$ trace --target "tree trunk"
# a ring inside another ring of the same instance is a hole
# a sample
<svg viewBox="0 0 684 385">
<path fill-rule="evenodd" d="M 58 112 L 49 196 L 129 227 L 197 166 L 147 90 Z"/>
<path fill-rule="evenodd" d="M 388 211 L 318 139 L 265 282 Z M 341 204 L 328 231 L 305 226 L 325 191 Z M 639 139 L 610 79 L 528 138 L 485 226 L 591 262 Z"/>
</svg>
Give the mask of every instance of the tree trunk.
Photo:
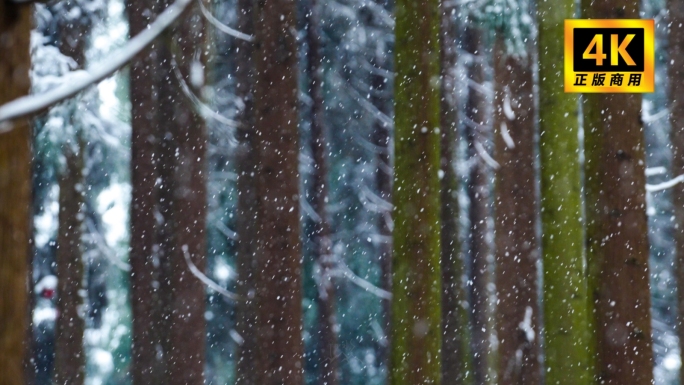
<svg viewBox="0 0 684 385">
<path fill-rule="evenodd" d="M 535 112 L 533 68 L 534 57 L 531 43 L 526 54 L 508 54 L 505 39 L 501 31 L 497 31 L 494 54 L 495 100 L 495 147 L 496 159 L 500 166 L 496 173 L 495 194 L 495 239 L 497 310 L 498 362 L 498 385 L 532 385 L 541 384 L 541 369 L 539 359 L 539 309 L 537 292 L 539 247 L 537 237 L 537 196 L 535 158 Z"/>
<path fill-rule="evenodd" d="M 461 246 L 459 237 L 460 207 L 458 199 L 459 191 L 459 178 L 454 168 L 457 159 L 458 127 L 457 68 L 458 57 L 457 53 L 458 33 L 455 18 L 457 7 L 455 2 L 442 0 L 440 4 L 441 10 L 441 92 L 440 124 L 441 130 L 441 169 L 443 173 L 441 180 L 441 258 L 442 280 L 442 377 L 455 385 L 473 384 L 470 330 L 467 293 L 465 285 L 465 265 L 461 255 Z"/>
<path fill-rule="evenodd" d="M 316 298 L 318 310 L 318 339 L 318 368 L 320 372 L 317 383 L 321 385 L 335 385 L 339 384 L 338 373 L 338 358 L 336 308 L 336 291 L 331 272 L 335 267 L 335 259 L 332 253 L 332 247 L 330 221 L 327 211 L 328 189 L 328 162 L 327 157 L 328 151 L 327 140 L 328 132 L 324 115 L 325 111 L 323 89 L 324 73 L 321 54 L 321 39 L 319 22 L 321 15 L 317 0 L 310 0 L 307 16 L 307 72 L 309 76 L 309 92 L 312 102 L 310 114 L 310 124 L 311 138 L 310 147 L 313 159 L 312 187 L 311 206 L 318 217 L 313 226 L 313 236 L 317 276 L 318 294 Z"/>
<path fill-rule="evenodd" d="M 193 263 L 202 272 L 206 264 L 206 171 L 205 164 L 206 128 L 203 119 L 194 111 L 195 105 L 182 89 L 184 82 L 188 91 L 200 96 L 203 80 L 197 73 L 198 67 L 202 74 L 204 65 L 201 60 L 205 49 L 203 21 L 198 4 L 190 5 L 181 20 L 171 31 L 161 48 L 160 84 L 160 127 L 165 128 L 160 153 L 164 167 L 160 170 L 162 183 L 160 198 L 161 206 L 160 211 L 165 218 L 161 234 L 162 251 L 160 288 L 162 296 L 164 322 L 161 331 L 167 337 L 163 344 L 166 363 L 166 383 L 172 385 L 203 384 L 205 345 L 205 287 L 190 271 L 189 264 Z"/>
<path fill-rule="evenodd" d="M 205 290 L 203 284 L 190 272 L 189 264 L 193 264 L 202 272 L 205 266 L 206 244 L 205 222 L 206 214 L 205 146 L 206 142 L 206 129 L 203 121 L 194 110 L 195 106 L 182 87 L 199 96 L 204 78 L 196 75 L 203 72 L 202 54 L 204 49 L 203 21 L 197 3 L 188 7 L 180 21 L 157 42 L 138 56 L 131 69 L 132 129 L 132 172 L 133 196 L 131 218 L 131 295 L 133 315 L 133 350 L 134 362 L 131 369 L 134 385 L 152 383 L 179 384 L 203 384 L 205 345 Z M 169 4 L 130 2 L 128 6 L 132 34 L 146 28 L 151 18 Z M 142 9 L 151 10 L 147 15 Z"/>
<path fill-rule="evenodd" d="M 55 331 L 55 357 L 52 381 L 56 384 L 85 384 L 85 352 L 84 347 L 85 315 L 83 311 L 83 298 L 81 294 L 83 290 L 84 268 L 82 256 L 82 219 L 84 215 L 83 208 L 83 141 L 78 137 L 78 144 L 67 143 L 62 151 L 66 161 L 60 180 L 57 250 L 55 261 L 58 281 L 56 306 L 57 312 Z M 73 119 L 67 124 L 78 124 Z"/>
<path fill-rule="evenodd" d="M 669 79 L 670 111 L 672 154 L 672 177 L 684 174 L 684 27 L 684 2 L 673 0 L 668 0 L 667 5 L 668 12 L 669 42 L 668 46 L 670 58 L 668 70 Z M 680 352 L 684 343 L 684 185 L 680 183 L 672 188 L 672 194 L 675 222 L 674 240 L 675 244 L 675 260 L 678 294 L 678 315 L 676 324 L 680 343 Z M 680 370 L 680 383 L 684 383 L 684 370 Z"/>
<path fill-rule="evenodd" d="M 641 118 L 641 94 L 589 94 L 584 96 L 586 175 L 587 229 L 587 262 L 589 274 L 589 292 L 592 298 L 597 352 L 595 374 L 599 382 L 606 384 L 651 384 L 653 380 L 653 359 L 650 312 L 648 223 L 645 208 L 645 147 Z M 590 3 L 586 0 L 582 2 L 584 16 L 598 19 L 639 18 L 638 3 L 620 0 L 610 0 Z"/>
<path fill-rule="evenodd" d="M 475 25 L 476 21 L 471 21 L 465 30 L 464 43 L 465 51 L 472 55 L 472 62 L 469 69 L 469 83 L 466 110 L 466 133 L 468 144 L 468 155 L 470 162 L 469 180 L 466 188 L 470 204 L 469 210 L 470 230 L 469 234 L 471 265 L 470 278 L 472 282 L 471 293 L 473 367 L 475 384 L 480 385 L 494 381 L 493 352 L 490 341 L 493 331 L 493 309 L 490 300 L 493 294 L 490 289 L 494 281 L 492 267 L 488 260 L 492 251 L 488 237 L 491 232 L 489 222 L 492 212 L 490 205 L 490 172 L 482 154 L 485 150 L 484 146 L 487 140 L 487 130 L 489 130 L 488 113 L 489 108 L 487 97 L 484 90 L 485 84 L 485 69 L 486 55 L 484 54 L 483 31 L 481 26 Z"/>
<path fill-rule="evenodd" d="M 159 128 L 157 119 L 159 98 L 154 70 L 158 68 L 157 47 L 148 47 L 132 61 L 130 69 L 131 126 L 132 130 L 131 145 L 131 176 L 132 196 L 130 216 L 130 247 L 131 285 L 130 296 L 132 311 L 132 347 L 131 376 L 133 385 L 150 384 L 162 384 L 164 377 L 164 367 L 158 355 L 161 340 L 160 321 L 160 308 L 158 287 L 159 273 L 158 268 L 159 260 L 155 212 L 158 200 L 157 169 L 159 165 L 158 144 L 160 140 Z M 158 2 L 145 0 L 128 0 L 126 4 L 130 28 L 130 35 L 134 36 L 142 31 L 153 21 L 151 15 L 144 16 L 146 9 L 155 16 L 159 11 Z"/>
<path fill-rule="evenodd" d="M 593 383 L 591 367 L 590 333 L 586 275 L 584 267 L 584 242 L 582 218 L 582 184 L 579 160 L 578 122 L 577 118 L 578 100 L 576 95 L 564 93 L 562 72 L 563 64 L 564 19 L 574 18 L 574 0 L 555 0 L 537 3 L 537 19 L 539 31 L 539 88 L 541 200 L 541 218 L 542 236 L 544 333 L 546 368 L 546 383 L 556 385 L 584 385 Z"/>
<path fill-rule="evenodd" d="M 29 272 L 29 264 L 31 177 L 31 131 L 27 120 L 23 119 L 7 123 L 0 123 L 0 131 L 10 123 L 13 130 L 7 133 L 0 134 L 0 256 L 0 338 L 0 385 L 19 385 L 24 383 L 25 337 L 30 330 L 30 320 L 27 316 L 28 296 L 27 279 Z M 0 2 L 0 45 L 4 57 L 0 62 L 0 105 L 29 93 L 29 79 L 30 59 L 29 54 L 32 7 L 5 2 Z"/>
<path fill-rule="evenodd" d="M 290 0 L 274 0 L 254 3 L 254 29 L 255 37 L 253 59 L 255 72 L 254 107 L 256 125 L 254 154 L 256 169 L 254 212 L 254 229 L 257 234 L 255 260 L 254 332 L 256 336 L 256 344 L 250 372 L 243 374 L 251 377 L 254 383 L 266 385 L 303 385 L 302 308 L 300 223 L 299 219 L 298 122 L 297 43 L 295 33 L 296 3 Z"/>
<path fill-rule="evenodd" d="M 78 97 L 67 102 L 68 114 L 65 124 L 71 126 L 74 133 L 63 145 L 62 151 L 65 159 L 59 182 L 59 204 L 57 250 L 55 258 L 58 282 L 56 307 L 57 315 L 55 330 L 55 357 L 52 381 L 56 384 L 84 384 L 86 359 L 84 344 L 85 322 L 84 299 L 81 293 L 84 289 L 84 268 L 82 239 L 83 233 L 85 181 L 83 173 L 85 150 L 85 143 L 83 129 L 78 112 L 80 102 Z M 87 37 L 90 31 L 90 24 L 65 20 L 63 15 L 55 15 L 59 19 L 59 48 L 61 53 L 75 60 L 78 69 L 85 69 L 85 54 Z M 72 3 L 65 3 L 64 8 L 57 12 L 69 12 L 68 7 L 79 7 Z"/>
<path fill-rule="evenodd" d="M 377 150 L 375 157 L 375 186 L 378 196 L 385 201 L 392 202 L 392 170 L 390 125 L 377 115 L 373 122 L 372 142 Z M 392 212 L 390 208 L 378 213 L 377 222 L 378 248 L 377 252 L 379 260 L 381 273 L 380 288 L 391 293 L 392 279 Z M 371 60 L 373 67 L 378 70 L 371 73 L 371 84 L 370 101 L 376 109 L 387 116 L 390 116 L 391 101 L 389 80 L 382 71 L 390 71 L 389 58 L 383 53 L 376 53 Z M 391 301 L 383 298 L 382 303 L 383 313 L 382 324 L 385 340 L 381 341 L 378 356 L 379 363 L 386 368 L 389 366 L 390 347 L 389 342 L 391 311 Z M 384 0 L 378 1 L 379 5 L 385 6 Z"/>
<path fill-rule="evenodd" d="M 441 384 L 441 365 L 440 354 L 442 337 L 441 328 L 440 208 L 440 188 L 438 175 L 440 167 L 440 136 L 438 130 L 440 122 L 439 88 L 435 81 L 440 75 L 439 46 L 439 0 L 401 0 L 396 3 L 395 82 L 395 138 L 394 229 L 393 280 L 390 384 Z"/>
<path fill-rule="evenodd" d="M 254 46 L 252 42 L 237 39 L 235 56 L 236 64 L 236 97 L 242 101 L 242 108 L 236 120 L 241 124 L 237 129 L 238 146 L 236 152 L 238 204 L 237 209 L 236 231 L 238 235 L 236 264 L 237 274 L 237 291 L 243 300 L 237 303 L 236 329 L 242 340 L 238 347 L 236 378 L 236 385 L 259 385 L 258 376 L 252 373 L 258 347 L 256 323 L 257 310 L 255 301 L 256 281 L 258 274 L 256 257 L 258 250 L 258 227 L 254 222 L 256 211 L 258 161 L 255 156 L 258 143 L 255 131 L 254 102 L 253 94 L 255 77 L 252 59 Z M 238 30 L 249 35 L 254 35 L 254 0 L 237 0 Z"/>
</svg>

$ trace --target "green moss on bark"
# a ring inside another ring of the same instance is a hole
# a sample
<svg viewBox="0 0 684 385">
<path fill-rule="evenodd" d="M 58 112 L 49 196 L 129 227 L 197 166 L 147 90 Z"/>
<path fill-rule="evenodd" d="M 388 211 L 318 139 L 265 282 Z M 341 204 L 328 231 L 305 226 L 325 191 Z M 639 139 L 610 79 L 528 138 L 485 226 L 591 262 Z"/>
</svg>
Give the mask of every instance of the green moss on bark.
<svg viewBox="0 0 684 385">
<path fill-rule="evenodd" d="M 394 192 L 394 226 L 393 284 L 391 346 L 392 346 L 390 384 L 440 384 L 441 310 L 440 234 L 440 194 L 438 172 L 440 164 L 439 105 L 439 4 L 437 0 L 399 0 L 396 6 L 396 23 L 395 136 L 395 154 L 396 158 Z"/>
<path fill-rule="evenodd" d="M 581 178 L 579 158 L 578 119 L 578 99 L 576 95 L 563 93 L 563 60 L 564 20 L 574 16 L 574 0 L 550 0 L 538 3 L 539 44 L 540 136 L 543 275 L 543 295 L 545 326 L 544 331 L 546 366 L 546 383 L 552 385 L 579 385 L 592 383 L 590 337 L 587 290 L 584 262 L 584 244 L 581 197 Z"/>
</svg>

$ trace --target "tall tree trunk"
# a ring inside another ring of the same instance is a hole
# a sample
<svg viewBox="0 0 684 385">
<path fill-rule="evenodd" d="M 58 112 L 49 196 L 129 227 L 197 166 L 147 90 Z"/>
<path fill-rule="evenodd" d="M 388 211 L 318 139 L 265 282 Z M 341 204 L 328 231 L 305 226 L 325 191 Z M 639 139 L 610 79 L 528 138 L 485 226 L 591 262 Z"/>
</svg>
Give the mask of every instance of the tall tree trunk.
<svg viewBox="0 0 684 385">
<path fill-rule="evenodd" d="M 69 114 L 65 124 L 71 127 L 73 137 L 67 139 L 62 148 L 65 161 L 59 181 L 59 204 L 57 250 L 55 259 L 58 281 L 56 306 L 57 314 L 55 329 L 55 357 L 52 381 L 56 384 L 84 384 L 86 359 L 84 345 L 85 322 L 84 299 L 81 293 L 84 289 L 84 268 L 82 239 L 83 233 L 83 220 L 85 216 L 84 197 L 84 167 L 85 145 L 83 129 L 78 112 L 80 102 L 77 98 L 68 102 Z M 69 20 L 63 15 L 56 15 L 59 19 L 59 48 L 62 54 L 75 60 L 78 69 L 85 69 L 85 57 L 86 43 L 90 30 L 90 25 L 86 22 Z M 72 2 L 67 2 L 57 12 L 67 12 L 80 6 Z"/>
<path fill-rule="evenodd" d="M 78 137 L 78 144 L 67 143 L 63 149 L 66 162 L 60 180 L 57 250 L 55 259 L 58 280 L 56 308 L 57 312 L 55 331 L 55 356 L 53 378 L 54 384 L 83 384 L 85 380 L 85 352 L 84 348 L 85 316 L 82 311 L 83 299 L 81 293 L 83 289 L 84 269 L 82 253 L 83 183 L 83 141 Z M 68 124 L 79 124 L 72 118 Z"/>
<path fill-rule="evenodd" d="M 255 300 L 256 280 L 258 273 L 255 257 L 258 251 L 258 227 L 254 222 L 256 211 L 258 161 L 255 156 L 258 144 L 255 130 L 254 103 L 253 92 L 255 79 L 252 58 L 254 46 L 252 42 L 236 40 L 236 95 L 242 102 L 242 108 L 237 118 L 240 125 L 237 129 L 238 146 L 236 151 L 237 177 L 237 188 L 238 194 L 236 230 L 238 236 L 236 264 L 237 274 L 237 290 L 242 299 L 237 304 L 236 330 L 242 339 L 238 347 L 236 378 L 236 385 L 260 385 L 257 376 L 252 373 L 258 345 L 256 324 L 257 304 Z M 238 30 L 249 35 L 254 35 L 254 0 L 237 0 Z"/>
<path fill-rule="evenodd" d="M 372 142 L 377 150 L 375 157 L 375 187 L 379 197 L 388 202 L 392 202 L 392 170 L 390 125 L 379 116 L 376 116 L 373 122 Z M 391 293 L 392 279 L 392 213 L 391 208 L 378 213 L 377 222 L 378 248 L 377 252 L 379 260 L 381 273 L 380 288 Z M 389 58 L 384 52 L 379 52 L 371 58 L 371 63 L 377 71 L 371 72 L 371 84 L 370 101 L 377 110 L 388 117 L 391 109 L 390 82 L 387 76 L 383 71 L 390 71 Z M 383 332 L 385 339 L 381 344 L 378 355 L 378 360 L 381 365 L 387 368 L 389 364 L 390 347 L 389 342 L 391 311 L 391 301 L 383 298 L 382 302 L 383 314 Z M 378 5 L 385 6 L 385 0 L 379 0 Z"/>
<path fill-rule="evenodd" d="M 321 38 L 319 21 L 321 16 L 320 7 L 317 0 L 310 0 L 307 16 L 307 71 L 309 78 L 309 92 L 312 102 L 310 116 L 311 141 L 310 145 L 313 158 L 312 188 L 311 205 L 318 218 L 314 221 L 313 238 L 315 245 L 315 257 L 318 274 L 317 278 L 318 294 L 316 298 L 318 310 L 318 352 L 318 368 L 320 372 L 317 383 L 321 385 L 335 385 L 339 384 L 338 373 L 338 359 L 336 307 L 336 292 L 332 274 L 335 264 L 332 248 L 330 220 L 327 212 L 328 190 L 327 178 L 328 174 L 328 151 L 327 140 L 328 132 L 324 115 L 325 108 L 323 90 L 324 72 L 321 53 Z"/>
<path fill-rule="evenodd" d="M 490 289 L 494 281 L 492 267 L 488 260 L 492 251 L 488 237 L 491 230 L 488 222 L 492 212 L 490 205 L 490 174 L 483 153 L 489 127 L 488 116 L 488 100 L 484 90 L 485 84 L 485 69 L 486 57 L 484 53 L 483 31 L 481 26 L 475 25 L 476 21 L 471 21 L 465 30 L 464 43 L 465 51 L 472 55 L 468 76 L 469 88 L 466 109 L 466 135 L 468 143 L 468 156 L 471 163 L 467 191 L 470 204 L 469 210 L 470 230 L 469 234 L 471 265 L 470 278 L 473 283 L 471 287 L 472 331 L 473 367 L 475 383 L 479 385 L 492 382 L 494 373 L 492 360 L 493 354 L 490 338 L 493 332 L 493 314 L 490 300 L 493 294 Z"/>
<path fill-rule="evenodd" d="M 133 383 L 204 384 L 205 326 L 204 316 L 205 300 L 204 286 L 190 271 L 189 265 L 193 264 L 201 271 L 205 268 L 206 242 L 205 226 L 206 210 L 205 150 L 206 129 L 203 121 L 194 110 L 195 106 L 185 91 L 200 95 L 202 85 L 204 38 L 203 21 L 196 3 L 187 8 L 180 22 L 173 27 L 154 46 L 143 51 L 134 62 L 131 72 L 132 126 L 132 177 L 134 185 L 131 219 L 131 250 L 133 322 L 133 353 L 135 362 L 132 367 Z M 150 17 L 160 12 L 165 4 L 127 3 L 132 33 L 146 27 Z M 149 9 L 152 13 L 146 16 L 142 9 Z M 157 214 L 162 218 L 158 223 Z"/>
<path fill-rule="evenodd" d="M 533 68 L 534 57 L 531 43 L 526 54 L 507 54 L 505 37 L 497 30 L 494 53 L 495 101 L 495 147 L 496 159 L 500 166 L 496 173 L 495 196 L 495 240 L 497 307 L 498 364 L 498 385 L 535 385 L 541 383 L 541 369 L 539 359 L 539 347 L 538 322 L 540 312 L 537 293 L 539 248 L 537 236 L 537 198 L 535 156 L 535 112 Z"/>
<path fill-rule="evenodd" d="M 29 259 L 31 179 L 31 131 L 27 120 L 23 119 L 11 122 L 0 123 L 0 131 L 7 127 L 13 127 L 12 131 L 0 134 L 0 256 L 0 330 L 0 385 L 19 385 L 24 383 L 25 337 L 30 329 L 27 309 L 28 305 L 28 292 L 27 283 Z M 3 53 L 3 58 L 0 62 L 0 105 L 27 94 L 30 85 L 29 80 L 30 58 L 29 54 L 32 6 L 20 5 L 9 2 L 0 2 L 0 48 Z"/>
<path fill-rule="evenodd" d="M 440 165 L 440 136 L 438 130 L 440 122 L 439 88 L 434 79 L 438 79 L 440 74 L 439 49 L 439 0 L 400 0 L 396 2 L 395 83 L 395 150 L 396 158 L 394 192 L 394 229 L 393 280 L 390 384 L 441 384 L 441 364 L 440 355 L 442 335 L 441 330 L 440 208 L 440 188 L 438 176 Z"/>
<path fill-rule="evenodd" d="M 668 69 L 668 75 L 670 79 L 669 89 L 672 155 L 672 172 L 673 176 L 684 174 L 684 2 L 673 0 L 668 0 L 667 5 L 668 12 L 669 42 L 668 46 L 670 58 Z M 684 344 L 684 185 L 680 183 L 672 188 L 672 195 L 675 219 L 675 260 L 678 294 L 678 315 L 676 324 L 680 343 L 680 352 Z M 680 383 L 684 384 L 684 370 L 680 370 Z"/>
<path fill-rule="evenodd" d="M 291 0 L 275 0 L 253 3 L 255 38 L 253 56 L 255 75 L 254 102 L 255 124 L 255 143 L 254 152 L 256 171 L 254 209 L 254 230 L 258 236 L 256 240 L 254 287 L 254 329 L 256 344 L 250 371 L 242 374 L 251 378 L 251 382 L 267 385 L 301 385 L 303 381 L 302 309 L 300 224 L 299 220 L 298 123 L 297 45 L 295 33 L 296 3 Z"/>
<path fill-rule="evenodd" d="M 441 14 L 441 88 L 440 93 L 441 169 L 443 173 L 441 180 L 441 258 L 442 280 L 442 377 L 455 385 L 473 384 L 470 330 L 467 293 L 464 280 L 466 272 L 465 265 L 461 255 L 461 246 L 459 237 L 460 207 L 458 199 L 459 191 L 459 178 L 453 165 L 457 161 L 458 125 L 457 70 L 458 57 L 457 53 L 458 33 L 455 19 L 457 10 L 456 2 L 442 0 L 440 4 Z"/>
<path fill-rule="evenodd" d="M 161 341 L 159 292 L 157 287 L 159 278 L 158 267 L 159 260 L 155 212 L 158 200 L 157 169 L 159 165 L 158 146 L 160 139 L 159 128 L 157 120 L 159 97 L 154 71 L 158 68 L 157 47 L 148 47 L 134 59 L 130 68 L 131 126 L 132 130 L 131 145 L 131 176 L 132 196 L 130 216 L 130 252 L 129 259 L 131 267 L 130 277 L 131 283 L 130 297 L 132 309 L 132 347 L 131 376 L 133 385 L 162 383 L 164 378 L 164 367 L 158 353 Z M 151 16 L 159 13 L 158 2 L 146 0 L 128 0 L 126 4 L 130 28 L 130 35 L 134 36 L 142 31 L 153 21 Z"/>
<path fill-rule="evenodd" d="M 653 380 L 653 359 L 651 327 L 648 259 L 649 250 L 645 195 L 645 163 L 644 142 L 641 118 L 641 96 L 637 94 L 588 94 L 584 96 L 586 173 L 587 237 L 587 262 L 589 274 L 589 292 L 592 299 L 597 353 L 595 374 L 601 384 L 651 384 Z M 638 3 L 621 0 L 606 0 L 598 3 L 583 0 L 583 16 L 594 19 L 639 18 Z"/>
<path fill-rule="evenodd" d="M 593 383 L 591 364 L 589 313 L 589 302 L 584 264 L 584 242 L 582 218 L 582 184 L 579 159 L 578 121 L 577 117 L 578 99 L 576 95 L 564 93 L 562 73 L 563 63 L 564 19 L 573 18 L 575 4 L 573 0 L 554 0 L 537 3 L 537 20 L 539 31 L 539 88 L 541 200 L 541 212 L 543 275 L 543 298 L 545 357 L 546 361 L 546 383 L 561 385 L 583 385 Z"/>
<path fill-rule="evenodd" d="M 161 272 L 162 312 L 164 320 L 161 330 L 167 338 L 162 344 L 166 361 L 166 384 L 203 384 L 205 345 L 205 289 L 201 282 L 191 273 L 188 265 L 193 264 L 202 272 L 206 266 L 206 170 L 205 166 L 206 128 L 202 118 L 194 111 L 195 105 L 182 89 L 200 96 L 203 85 L 203 53 L 205 49 L 203 19 L 199 11 L 199 3 L 189 7 L 180 22 L 172 29 L 160 49 L 161 69 L 160 102 L 160 127 L 165 128 L 160 155 L 165 166 L 160 170 L 162 183 L 160 198 L 161 206 L 160 211 L 164 217 L 164 225 L 161 234 L 162 249 Z"/>
</svg>

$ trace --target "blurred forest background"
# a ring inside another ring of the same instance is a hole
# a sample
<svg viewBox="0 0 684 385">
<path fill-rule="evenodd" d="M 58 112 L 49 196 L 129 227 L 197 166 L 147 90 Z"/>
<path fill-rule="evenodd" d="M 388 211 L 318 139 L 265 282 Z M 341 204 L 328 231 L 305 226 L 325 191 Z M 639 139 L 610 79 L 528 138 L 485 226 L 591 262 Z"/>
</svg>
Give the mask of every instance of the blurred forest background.
<svg viewBox="0 0 684 385">
<path fill-rule="evenodd" d="M 684 2 L 677 0 L 440 0 L 56 0 L 32 3 L 21 0 L 0 0 L 0 105 L 30 93 L 39 96 L 76 86 L 110 63 L 117 73 L 14 118 L 12 107 L 0 106 L 0 225 L 0 385 L 241 384 L 247 385 L 500 384 L 679 384 L 684 311 L 684 268 L 684 86 Z M 562 93 L 564 18 L 635 18 L 656 20 L 656 87 L 652 94 L 575 95 Z M 130 37 L 155 33 L 153 42 L 133 52 Z M 158 19 L 173 21 L 168 28 L 148 27 Z M 112 64 L 130 54 L 137 53 L 126 67 Z"/>
</svg>

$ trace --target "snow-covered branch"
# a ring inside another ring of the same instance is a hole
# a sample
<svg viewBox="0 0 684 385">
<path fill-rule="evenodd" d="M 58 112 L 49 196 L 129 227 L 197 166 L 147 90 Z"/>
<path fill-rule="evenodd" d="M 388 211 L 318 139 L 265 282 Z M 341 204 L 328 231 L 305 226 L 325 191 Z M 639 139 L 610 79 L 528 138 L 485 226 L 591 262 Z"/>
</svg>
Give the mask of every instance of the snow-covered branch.
<svg viewBox="0 0 684 385">
<path fill-rule="evenodd" d="M 88 87 L 108 77 L 128 63 L 136 55 L 152 42 L 179 17 L 192 0 L 177 0 L 168 7 L 148 28 L 131 39 L 126 45 L 116 52 L 110 55 L 100 63 L 84 73 L 73 81 L 41 94 L 25 96 L 12 101 L 0 106 L 0 123 L 40 112 L 55 104 L 71 97 Z M 12 124 L 0 125 L 0 134 L 12 129 Z"/>
<path fill-rule="evenodd" d="M 254 37 L 250 35 L 243 33 L 224 24 L 213 16 L 206 8 L 202 0 L 198 0 L 201 8 L 202 13 L 207 20 L 216 28 L 220 31 L 231 36 L 250 42 L 254 42 Z"/>
<path fill-rule="evenodd" d="M 646 191 L 650 192 L 654 192 L 669 189 L 682 182 L 684 182 L 684 174 L 682 174 L 668 181 L 652 185 L 650 184 L 646 184 Z"/>
<path fill-rule="evenodd" d="M 353 283 L 369 292 L 370 293 L 382 299 L 388 300 L 392 298 L 392 294 L 391 293 L 376 286 L 364 279 L 355 274 L 349 267 L 342 263 L 338 263 L 335 269 L 333 270 L 332 275 L 336 275 L 344 277 L 348 279 Z"/>
<path fill-rule="evenodd" d="M 186 263 L 191 273 L 197 277 L 200 281 L 211 289 L 215 291 L 225 297 L 229 299 L 234 301 L 238 301 L 242 300 L 242 297 L 225 289 L 212 280 L 203 273 L 197 267 L 192 261 L 189 254 L 187 245 L 183 245 L 182 249 Z"/>
</svg>

